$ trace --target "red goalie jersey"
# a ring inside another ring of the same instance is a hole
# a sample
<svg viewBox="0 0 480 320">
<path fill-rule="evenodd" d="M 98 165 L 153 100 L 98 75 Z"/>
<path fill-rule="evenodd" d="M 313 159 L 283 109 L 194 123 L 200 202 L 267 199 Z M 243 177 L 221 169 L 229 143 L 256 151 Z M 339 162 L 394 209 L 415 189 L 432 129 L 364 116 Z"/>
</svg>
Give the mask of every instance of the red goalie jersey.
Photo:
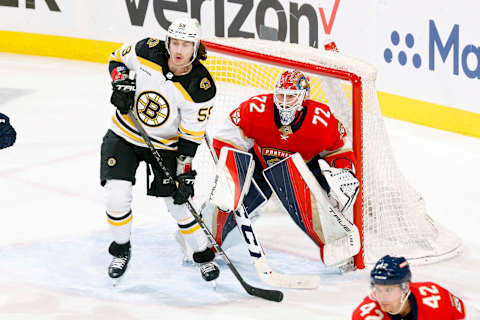
<svg viewBox="0 0 480 320">
<path fill-rule="evenodd" d="M 415 303 L 409 302 L 412 307 L 413 320 L 422 320 L 435 319 L 450 320 L 465 319 L 465 311 L 463 301 L 452 294 L 447 290 L 437 284 L 430 282 L 420 282 L 416 283 L 410 283 L 411 297 L 409 297 L 410 302 L 414 299 Z M 382 311 L 377 301 L 368 296 L 364 300 L 354 311 L 352 315 L 352 320 L 385 319 L 397 319 L 398 316 L 392 316 L 387 313 Z"/>
<path fill-rule="evenodd" d="M 237 108 L 231 112 L 226 124 L 216 132 L 213 144 L 217 154 L 223 146 L 229 146 L 238 149 L 247 151 L 253 148 L 255 154 L 265 168 L 280 161 L 294 153 L 299 152 L 307 163 L 318 155 L 323 158 L 332 166 L 339 168 L 348 168 L 354 170 L 355 161 L 350 142 L 347 141 L 346 131 L 342 124 L 335 117 L 327 105 L 311 100 L 304 100 L 303 109 L 299 111 L 295 119 L 290 125 L 282 126 L 274 104 L 273 94 L 264 94 L 255 96 L 244 102 Z"/>
</svg>

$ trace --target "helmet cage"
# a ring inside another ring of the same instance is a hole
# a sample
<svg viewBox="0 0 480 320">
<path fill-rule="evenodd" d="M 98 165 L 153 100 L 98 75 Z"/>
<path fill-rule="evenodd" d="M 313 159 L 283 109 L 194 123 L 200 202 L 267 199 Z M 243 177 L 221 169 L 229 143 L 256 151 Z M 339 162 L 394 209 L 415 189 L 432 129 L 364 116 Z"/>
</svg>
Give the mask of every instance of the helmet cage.
<svg viewBox="0 0 480 320">
<path fill-rule="evenodd" d="M 297 111 L 301 111 L 303 108 L 303 101 L 308 98 L 309 91 L 310 89 L 307 77 L 302 72 L 294 70 L 291 71 L 287 70 L 282 73 L 277 80 L 274 90 L 274 102 L 279 112 L 280 118 L 282 125 L 289 125 L 295 118 Z"/>
<path fill-rule="evenodd" d="M 281 88 L 275 88 L 274 93 L 274 102 L 279 112 L 280 118 L 282 125 L 287 125 L 291 123 L 294 119 L 297 111 L 301 111 L 304 107 L 302 105 L 308 91 L 304 89 L 297 89 L 297 90 Z M 289 95 L 292 98 L 288 98 Z"/>
</svg>

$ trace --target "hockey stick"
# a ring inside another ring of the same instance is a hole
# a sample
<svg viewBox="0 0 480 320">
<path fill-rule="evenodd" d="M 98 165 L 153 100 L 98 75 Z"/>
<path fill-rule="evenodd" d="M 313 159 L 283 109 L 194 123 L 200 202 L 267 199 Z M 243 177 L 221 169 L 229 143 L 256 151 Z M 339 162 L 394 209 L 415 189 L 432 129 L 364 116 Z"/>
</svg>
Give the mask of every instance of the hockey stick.
<svg viewBox="0 0 480 320">
<path fill-rule="evenodd" d="M 254 287 L 248 284 L 241 276 L 221 247 L 216 242 L 212 234 L 202 220 L 189 200 L 187 200 L 186 205 L 189 210 L 217 252 L 223 259 L 231 271 L 248 294 L 272 301 L 281 302 L 283 298 L 283 294 L 282 291 L 265 289 Z M 165 166 L 160 154 L 158 152 L 153 145 L 148 135 L 136 116 L 130 108 L 128 113 L 136 128 L 140 133 L 140 134 L 151 151 L 157 162 L 167 178 L 172 183 L 176 184 L 176 182 L 166 166 Z"/>
<path fill-rule="evenodd" d="M 260 278 L 265 284 L 276 287 L 304 289 L 313 289 L 318 286 L 319 278 L 318 276 L 310 275 L 304 275 L 286 274 L 278 272 L 272 269 L 268 262 L 266 255 L 258 239 L 255 234 L 252 224 L 243 204 L 241 204 L 238 210 L 234 211 L 235 221 L 243 240 L 246 244 L 250 255 L 253 261 L 256 271 Z M 216 154 L 210 142 L 209 136 L 206 133 L 205 138 L 206 144 L 215 163 L 218 161 Z M 247 234 L 250 234 L 250 240 Z"/>
</svg>

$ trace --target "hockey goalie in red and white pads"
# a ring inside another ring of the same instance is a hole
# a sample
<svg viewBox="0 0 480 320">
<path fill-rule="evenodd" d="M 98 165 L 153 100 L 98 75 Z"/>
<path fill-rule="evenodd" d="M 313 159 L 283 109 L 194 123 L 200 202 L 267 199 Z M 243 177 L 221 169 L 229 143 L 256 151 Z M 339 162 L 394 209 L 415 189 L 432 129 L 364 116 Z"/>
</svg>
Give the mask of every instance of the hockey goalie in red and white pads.
<svg viewBox="0 0 480 320">
<path fill-rule="evenodd" d="M 310 85 L 307 77 L 301 71 L 284 71 L 278 79 L 273 93 L 257 95 L 240 104 L 240 106 L 231 112 L 224 125 L 216 130 L 213 140 L 213 147 L 217 155 L 223 150 L 224 158 L 235 149 L 237 154 L 251 154 L 256 168 L 246 175 L 247 169 L 240 170 L 242 178 L 238 178 L 238 161 L 220 161 L 217 166 L 217 185 L 212 194 L 211 202 L 218 207 L 212 211 L 204 210 L 203 214 L 210 223 L 218 244 L 223 242 L 235 225 L 240 223 L 265 202 L 274 192 L 297 225 L 319 246 L 322 261 L 327 265 L 340 264 L 359 252 L 360 246 L 358 230 L 344 215 L 354 202 L 358 191 L 359 183 L 355 176 L 355 158 L 345 128 L 335 117 L 327 105 L 309 99 Z M 238 225 L 252 256 L 251 243 L 256 242 L 254 235 L 245 233 L 245 227 Z M 249 180 L 253 175 L 252 184 L 241 180 Z M 250 164 L 241 164 L 246 168 Z"/>
</svg>

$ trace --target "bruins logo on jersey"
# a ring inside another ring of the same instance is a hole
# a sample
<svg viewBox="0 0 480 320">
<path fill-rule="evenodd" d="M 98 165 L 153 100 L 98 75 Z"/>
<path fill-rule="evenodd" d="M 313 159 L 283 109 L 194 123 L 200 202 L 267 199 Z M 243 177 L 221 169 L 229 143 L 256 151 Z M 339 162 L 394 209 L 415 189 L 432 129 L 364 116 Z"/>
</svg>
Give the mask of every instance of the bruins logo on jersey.
<svg viewBox="0 0 480 320">
<path fill-rule="evenodd" d="M 151 48 L 155 47 L 157 44 L 158 46 L 159 40 L 154 38 L 149 38 L 147 42 L 148 47 Z"/>
<path fill-rule="evenodd" d="M 169 117 L 170 113 L 170 107 L 166 99 L 160 94 L 154 91 L 145 91 L 140 94 L 137 100 L 136 109 L 137 107 L 137 114 L 140 120 L 146 125 L 150 127 L 158 127 L 162 125 L 166 122 Z"/>
<path fill-rule="evenodd" d="M 207 90 L 210 88 L 211 88 L 211 84 L 209 80 L 207 80 L 209 79 L 205 77 L 201 79 L 200 84 L 200 88 L 206 91 Z"/>
</svg>

